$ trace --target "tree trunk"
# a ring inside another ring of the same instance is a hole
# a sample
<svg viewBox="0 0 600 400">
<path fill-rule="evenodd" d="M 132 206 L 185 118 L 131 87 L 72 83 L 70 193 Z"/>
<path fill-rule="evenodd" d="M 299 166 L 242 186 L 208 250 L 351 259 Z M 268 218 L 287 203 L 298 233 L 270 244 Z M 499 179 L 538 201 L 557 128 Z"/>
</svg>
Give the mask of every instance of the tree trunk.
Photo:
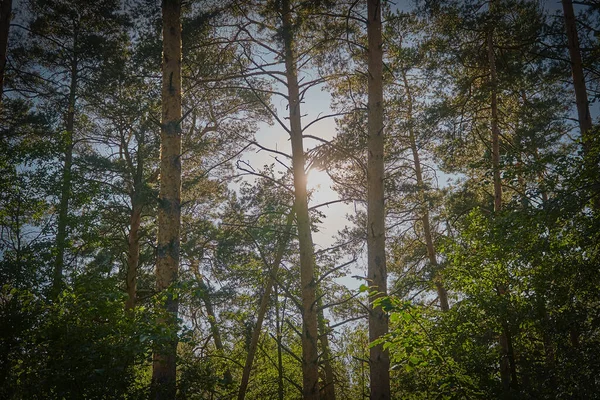
<svg viewBox="0 0 600 400">
<path fill-rule="evenodd" d="M 283 368 L 282 349 L 281 343 L 282 337 L 282 324 L 279 317 L 279 302 L 276 300 L 275 304 L 276 328 L 277 351 L 278 379 L 278 400 L 284 400 Z M 283 314 L 281 320 L 283 321 L 285 317 L 285 304 L 284 302 Z M 277 287 L 275 287 L 275 298 L 278 299 L 278 294 Z"/>
<path fill-rule="evenodd" d="M 489 66 L 491 89 L 491 125 L 492 147 L 492 162 L 494 193 L 494 212 L 499 213 L 502 209 L 502 184 L 500 170 L 500 135 L 498 113 L 498 88 L 496 64 L 494 49 L 493 28 L 488 30 L 487 39 L 487 49 Z M 512 340 L 508 323 L 502 322 L 502 330 L 499 337 L 499 343 L 501 351 L 500 368 L 501 379 L 505 396 L 510 397 L 512 389 L 517 390 L 518 386 L 515 360 L 512 345 Z M 508 290 L 506 283 L 500 282 L 498 288 L 498 295 L 505 296 Z"/>
<path fill-rule="evenodd" d="M 567 38 L 568 38 L 568 46 L 571 63 L 572 76 L 574 89 L 575 91 L 579 125 L 583 141 L 585 151 L 589 153 L 592 141 L 589 135 L 592 128 L 592 122 L 587 94 L 585 79 L 583 69 L 576 23 L 572 0 L 562 0 L 562 4 L 564 13 Z"/>
<path fill-rule="evenodd" d="M 0 7 L 0 104 L 2 100 L 4 84 L 4 80 L 6 65 L 9 32 L 12 10 L 12 0 L 2 0 Z"/>
<path fill-rule="evenodd" d="M 367 177 L 367 230 L 368 276 L 369 286 L 372 291 L 371 302 L 378 297 L 387 295 L 387 277 L 385 243 L 384 175 L 383 73 L 383 61 L 381 9 L 382 5 L 381 0 L 367 0 L 368 71 L 368 154 Z M 383 350 L 382 344 L 370 348 L 370 396 L 371 400 L 390 399 L 390 383 L 389 372 L 390 364 L 388 352 Z M 372 342 L 388 332 L 388 319 L 381 307 L 372 307 L 369 314 L 369 340 Z"/>
<path fill-rule="evenodd" d="M 575 93 L 579 124 L 582 140 L 586 167 L 593 181 L 591 192 L 594 208 L 600 211 L 600 178 L 598 150 L 594 149 L 594 144 L 595 140 L 592 128 L 593 126 L 590 112 L 582 60 L 581 55 L 573 4 L 571 0 L 562 0 L 569 53 L 570 57 L 573 83 Z"/>
<path fill-rule="evenodd" d="M 134 166 L 123 135 L 121 137 L 123 149 L 123 153 L 128 164 L 133 178 L 133 189 L 130 195 L 132 210 L 130 216 L 130 229 L 128 237 L 128 254 L 126 280 L 126 288 L 128 296 L 125 306 L 126 311 L 132 311 L 136 305 L 137 291 L 137 273 L 139 261 L 140 245 L 139 241 L 140 239 L 139 234 L 141 223 L 141 219 L 144 203 L 142 192 L 144 183 L 143 172 L 144 174 L 144 157 L 143 153 L 144 145 L 144 136 L 142 134 L 137 137 L 136 165 Z"/>
<path fill-rule="evenodd" d="M 64 162 L 62 174 L 62 184 L 57 225 L 56 246 L 57 246 L 55 263 L 53 274 L 52 297 L 56 300 L 63 286 L 64 255 L 67 243 L 67 236 L 69 200 L 71 195 L 71 174 L 73 155 L 74 125 L 76 98 L 76 94 L 78 83 L 78 71 L 77 42 L 78 31 L 76 30 L 74 34 L 74 40 L 71 64 L 69 94 L 65 131 L 62 145 L 64 146 Z"/>
<path fill-rule="evenodd" d="M 300 98 L 297 71 L 295 47 L 291 8 L 288 0 L 282 0 L 282 16 L 283 20 L 282 33 L 284 41 L 286 76 L 288 90 L 290 129 L 295 199 L 295 205 L 300 253 L 300 267 L 302 306 L 302 347 L 303 399 L 308 400 L 319 400 L 318 373 L 318 357 L 317 342 L 318 338 L 317 319 L 316 292 L 314 250 L 311 231 L 306 184 L 305 159 L 303 144 L 300 104 Z"/>
<path fill-rule="evenodd" d="M 408 131 L 410 144 L 413 156 L 417 186 L 420 194 L 420 201 L 423 202 L 421 207 L 423 228 L 428 258 L 431 265 L 435 272 L 433 280 L 437 290 L 441 311 L 449 311 L 449 305 L 447 292 L 439 275 L 437 259 L 430 225 L 429 210 L 425 204 L 424 191 L 424 184 L 419 154 L 416 142 L 416 137 L 414 131 L 414 127 L 412 123 L 413 119 L 413 100 L 412 95 L 405 70 L 402 70 L 402 76 L 405 88 L 406 98 L 408 104 L 407 117 L 409 125 Z"/>
<path fill-rule="evenodd" d="M 181 180 L 181 129 L 182 107 L 181 82 L 181 0 L 162 0 L 163 42 L 162 83 L 162 112 L 161 135 L 160 178 L 157 260 L 156 273 L 157 289 L 160 293 L 177 281 L 180 249 L 180 223 L 181 209 L 180 202 Z M 175 334 L 163 344 L 155 347 L 153 355 L 153 366 L 151 399 L 174 399 L 176 394 L 176 365 L 177 339 Z M 166 317 L 158 321 L 159 324 L 167 324 L 175 333 L 177 324 L 178 302 L 171 294 L 167 294 L 164 304 Z"/>
<path fill-rule="evenodd" d="M 238 395 L 238 400 L 243 400 L 245 397 L 253 362 L 262 328 L 262 324 L 269 304 L 271 291 L 275 283 L 278 270 L 282 260 L 285 249 L 288 243 L 295 214 L 293 208 L 288 215 L 286 223 L 286 227 L 282 237 L 281 237 L 275 258 L 271 265 L 265 265 L 269 270 L 269 275 L 267 279 L 258 312 L 256 324 L 253 331 L 249 348 L 244 367 Z"/>
</svg>

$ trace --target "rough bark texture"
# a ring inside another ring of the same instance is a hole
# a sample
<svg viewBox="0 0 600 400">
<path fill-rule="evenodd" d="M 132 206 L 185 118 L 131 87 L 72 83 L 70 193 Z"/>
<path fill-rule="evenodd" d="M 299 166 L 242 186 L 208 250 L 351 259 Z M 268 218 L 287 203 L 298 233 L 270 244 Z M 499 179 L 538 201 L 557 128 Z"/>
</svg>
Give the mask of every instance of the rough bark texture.
<svg viewBox="0 0 600 400">
<path fill-rule="evenodd" d="M 0 101 L 1 103 L 3 92 L 5 71 L 7 55 L 8 43 L 8 39 L 12 9 L 12 0 L 2 0 L 0 7 Z"/>
<path fill-rule="evenodd" d="M 384 135 L 383 112 L 383 61 L 381 7 L 381 0 L 367 0 L 368 20 L 367 24 L 368 46 L 368 160 L 367 169 L 367 240 L 368 262 L 368 277 L 370 289 L 379 293 L 371 296 L 371 300 L 387 294 L 387 276 L 385 246 L 384 174 Z M 383 350 L 382 345 L 370 347 L 370 396 L 371 400 L 390 399 L 390 383 L 389 372 L 390 364 L 388 352 Z M 369 338 L 371 342 L 388 333 L 388 319 L 381 307 L 372 307 L 369 314 Z"/>
<path fill-rule="evenodd" d="M 64 162 L 62 174 L 62 180 L 61 195 L 59 207 L 59 213 L 57 221 L 56 248 L 56 256 L 54 266 L 53 274 L 52 297 L 56 299 L 62 289 L 63 283 L 64 257 L 65 251 L 67 244 L 67 237 L 69 200 L 71 195 L 71 173 L 73 158 L 74 121 L 75 115 L 76 94 L 78 85 L 78 73 L 77 40 L 78 33 L 76 29 L 74 33 L 73 53 L 71 61 L 70 82 L 67 114 L 63 141 L 64 151 Z"/>
<path fill-rule="evenodd" d="M 403 69 L 402 74 L 403 82 L 405 87 L 406 99 L 408 108 L 407 111 L 407 119 L 409 122 L 409 128 L 408 130 L 411 149 L 413 156 L 417 186 L 420 194 L 420 200 L 422 203 L 421 212 L 422 216 L 423 230 L 428 258 L 431 265 L 436 272 L 433 279 L 437 290 L 440 307 L 442 311 L 449 311 L 448 295 L 438 271 L 438 266 L 435 248 L 431 229 L 429 212 L 424 197 L 424 184 L 420 158 L 416 141 L 416 137 L 412 123 L 413 117 L 413 98 L 405 71 Z"/>
<path fill-rule="evenodd" d="M 286 75 L 289 99 L 289 111 L 293 174 L 294 178 L 295 205 L 300 255 L 300 265 L 302 304 L 302 348 L 303 396 L 305 400 L 319 400 L 318 373 L 318 357 L 317 342 L 318 338 L 317 319 L 315 267 L 314 252 L 308 208 L 305 167 L 305 158 L 303 146 L 299 89 L 296 62 L 295 46 L 291 8 L 288 0 L 283 0 L 282 4 L 283 32 Z"/>
<path fill-rule="evenodd" d="M 179 0 L 162 0 L 163 39 L 161 151 L 160 162 L 160 182 L 158 224 L 158 236 L 156 278 L 158 292 L 163 291 L 177 281 L 180 247 L 180 218 L 181 214 L 180 201 L 181 179 L 181 123 L 182 113 L 181 80 L 181 5 Z M 177 340 L 175 336 L 154 350 L 153 357 L 152 392 L 150 396 L 154 399 L 174 399 L 176 392 L 176 360 Z M 164 304 L 168 317 L 157 323 L 170 325 L 174 328 L 178 311 L 178 301 L 169 294 Z"/>
<path fill-rule="evenodd" d="M 265 266 L 269 269 L 269 276 L 265 285 L 258 312 L 256 324 L 253 331 L 249 348 L 244 367 L 238 395 L 238 400 L 243 400 L 245 397 L 255 354 L 262 329 L 262 324 L 269 304 L 271 292 L 276 280 L 277 273 L 282 260 L 285 249 L 288 243 L 295 213 L 292 209 L 288 215 L 285 230 L 281 239 L 273 263 Z"/>
</svg>

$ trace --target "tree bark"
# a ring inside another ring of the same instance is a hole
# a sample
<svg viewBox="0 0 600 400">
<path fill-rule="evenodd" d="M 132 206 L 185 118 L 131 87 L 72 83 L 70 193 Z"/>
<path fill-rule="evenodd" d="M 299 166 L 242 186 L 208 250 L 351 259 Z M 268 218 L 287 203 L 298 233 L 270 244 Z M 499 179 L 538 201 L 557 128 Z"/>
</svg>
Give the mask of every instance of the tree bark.
<svg viewBox="0 0 600 400">
<path fill-rule="evenodd" d="M 368 280 L 371 291 L 371 302 L 378 297 L 387 295 L 387 277 L 385 243 L 384 173 L 384 134 L 383 111 L 383 52 L 381 12 L 382 5 L 380 0 L 367 0 L 368 72 L 368 152 L 367 175 L 367 240 L 368 262 Z M 390 362 L 388 352 L 383 349 L 382 344 L 370 348 L 370 396 L 371 400 L 390 399 L 390 381 L 389 374 Z M 388 333 L 388 319 L 381 307 L 371 307 L 369 315 L 369 340 L 372 342 Z"/>
<path fill-rule="evenodd" d="M 156 272 L 157 290 L 162 293 L 177 281 L 179 263 L 180 245 L 181 189 L 181 129 L 182 107 L 181 80 L 181 0 L 162 0 L 163 42 L 162 81 L 162 110 L 161 139 L 160 177 L 157 260 Z M 156 347 L 153 354 L 153 366 L 151 399 L 174 399 L 176 394 L 176 363 L 177 339 L 174 333 L 164 344 Z M 163 306 L 166 312 L 166 317 L 157 323 L 169 325 L 175 333 L 177 321 L 178 302 L 171 294 L 167 294 Z"/>
<path fill-rule="evenodd" d="M 294 183 L 296 217 L 300 252 L 300 268 L 302 303 L 302 345 L 303 399 L 308 400 L 319 400 L 318 373 L 318 352 L 317 342 L 318 338 L 317 319 L 315 267 L 314 252 L 308 207 L 308 199 L 306 185 L 305 160 L 303 145 L 303 133 L 301 121 L 300 100 L 296 61 L 294 30 L 289 0 L 282 0 L 282 31 L 284 42 L 286 77 L 288 90 L 290 129 Z"/>
<path fill-rule="evenodd" d="M 596 140 L 594 137 L 592 120 L 590 112 L 582 60 L 575 16 L 572 0 L 561 0 L 564 12 L 566 32 L 568 40 L 568 46 L 571 64 L 571 68 L 578 115 L 578 119 L 582 140 L 586 167 L 593 182 L 591 189 L 591 196 L 593 199 L 593 205 L 596 210 L 600 210 L 600 172 L 598 152 L 594 145 Z"/>
<path fill-rule="evenodd" d="M 56 256 L 54 265 L 52 291 L 52 297 L 56 300 L 63 286 L 64 255 L 67 244 L 68 230 L 68 217 L 69 201 L 71 194 L 71 187 L 73 155 L 74 125 L 76 99 L 76 95 L 78 84 L 78 57 L 77 52 L 78 32 L 75 28 L 73 40 L 73 50 L 71 62 L 70 81 L 67 113 L 64 136 L 62 145 L 64 146 L 64 162 L 62 174 L 62 183 L 61 194 L 57 224 L 56 247 Z"/>
<path fill-rule="evenodd" d="M 592 121 L 590 112 L 582 61 L 575 17 L 573 5 L 571 0 L 562 0 L 562 4 L 564 13 L 566 32 L 568 40 L 568 48 L 570 57 L 573 82 L 576 98 L 576 103 L 578 114 L 578 119 L 584 147 L 584 150 L 589 154 L 592 141 L 589 135 L 592 128 Z"/>
<path fill-rule="evenodd" d="M 139 262 L 140 244 L 139 239 L 142 213 L 144 205 L 142 190 L 143 190 L 144 157 L 143 153 L 144 145 L 144 137 L 142 132 L 137 138 L 136 164 L 134 165 L 123 136 L 122 139 L 123 153 L 128 164 L 133 178 L 133 188 L 130 194 L 130 199 L 132 206 L 130 217 L 130 229 L 128 237 L 128 254 L 126 280 L 126 288 L 128 296 L 125 306 L 126 311 L 132 311 L 135 307 L 137 299 L 137 273 Z"/>
<path fill-rule="evenodd" d="M 423 229 L 429 262 L 435 271 L 433 280 L 437 291 L 441 310 L 445 312 L 449 310 L 448 295 L 438 271 L 439 267 L 437 261 L 436 253 L 430 224 L 429 210 L 425 204 L 424 191 L 424 184 L 420 159 L 413 124 L 413 99 L 409 84 L 406 75 L 406 71 L 402 70 L 402 76 L 405 88 L 406 97 L 408 108 L 407 115 L 409 139 L 414 163 L 416 180 L 418 189 L 420 195 L 420 199 L 423 203 L 421 207 Z"/>
<path fill-rule="evenodd" d="M 12 10 L 12 0 L 2 0 L 0 7 L 0 104 L 2 101 L 4 84 L 4 80 L 6 65 L 8 44 L 8 40 L 9 32 Z"/>
<path fill-rule="evenodd" d="M 265 265 L 269 270 L 269 275 L 264 290 L 258 312 L 256 324 L 253 331 L 249 348 L 244 367 L 238 395 L 238 400 L 243 400 L 245 397 L 255 354 L 257 349 L 263 322 L 269 304 L 271 292 L 276 280 L 277 273 L 282 260 L 285 249 L 288 243 L 295 214 L 293 208 L 288 215 L 286 223 L 286 227 L 282 237 L 281 237 L 275 258 L 271 265 Z"/>
</svg>

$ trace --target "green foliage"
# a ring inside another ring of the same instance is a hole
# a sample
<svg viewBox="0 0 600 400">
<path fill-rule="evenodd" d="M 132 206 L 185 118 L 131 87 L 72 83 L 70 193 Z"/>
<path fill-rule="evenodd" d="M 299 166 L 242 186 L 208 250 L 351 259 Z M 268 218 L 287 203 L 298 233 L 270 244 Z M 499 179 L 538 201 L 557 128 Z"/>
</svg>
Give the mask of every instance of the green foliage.
<svg viewBox="0 0 600 400">
<path fill-rule="evenodd" d="M 114 278 L 104 279 L 98 276 L 82 274 L 73 278 L 73 286 L 65 289 L 55 303 L 50 303 L 27 290 L 3 286 L 1 295 L 0 320 L 2 324 L 2 348 L 0 361 L 2 397 L 9 399 L 32 398 L 64 398 L 68 399 L 83 398 L 96 399 L 127 398 L 144 398 L 143 392 L 137 393 L 135 382 L 139 375 L 138 371 L 146 362 L 150 354 L 151 344 L 158 333 L 152 323 L 153 317 L 147 310 L 138 309 L 134 318 L 123 313 L 124 296 L 116 287 Z"/>
</svg>

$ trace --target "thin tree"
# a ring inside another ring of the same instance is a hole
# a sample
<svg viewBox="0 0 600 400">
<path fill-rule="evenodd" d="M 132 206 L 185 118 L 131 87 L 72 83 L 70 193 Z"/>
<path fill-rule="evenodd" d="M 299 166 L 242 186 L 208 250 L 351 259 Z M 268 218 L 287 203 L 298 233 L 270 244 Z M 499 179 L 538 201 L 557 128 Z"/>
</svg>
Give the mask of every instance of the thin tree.
<svg viewBox="0 0 600 400">
<path fill-rule="evenodd" d="M 282 34 L 284 43 L 285 73 L 288 90 L 290 130 L 292 153 L 292 164 L 294 180 L 295 205 L 300 255 L 302 306 L 302 350 L 303 396 L 305 400 L 319 400 L 318 349 L 317 345 L 318 335 L 316 294 L 314 249 L 312 237 L 308 207 L 308 197 L 306 184 L 305 159 L 303 144 L 303 133 L 300 106 L 301 102 L 297 71 L 292 11 L 289 0 L 283 0 L 281 4 L 282 22 Z"/>
<path fill-rule="evenodd" d="M 437 290 L 440 307 L 442 311 L 448 311 L 449 307 L 447 290 L 444 286 L 441 278 L 439 275 L 436 250 L 434 244 L 429 211 L 424 202 L 425 189 L 421 161 L 417 145 L 416 137 L 413 120 L 413 96 L 404 67 L 401 71 L 404 86 L 407 105 L 406 115 L 408 123 L 408 130 L 410 146 L 413 157 L 413 162 L 417 186 L 420 196 L 420 200 L 423 204 L 421 207 L 421 218 L 428 258 L 431 265 L 435 270 L 435 274 L 433 280 Z"/>
<path fill-rule="evenodd" d="M 160 174 L 157 262 L 156 270 L 157 290 L 161 292 L 166 290 L 176 282 L 178 274 L 180 247 L 181 203 L 181 127 L 182 111 L 181 70 L 182 55 L 181 50 L 181 0 L 162 0 L 163 53 L 162 64 L 162 108 Z M 172 329 L 171 336 L 164 344 L 156 347 L 153 354 L 152 390 L 151 397 L 155 399 L 174 399 L 176 392 L 176 358 L 177 346 L 176 329 Z M 171 293 L 167 293 L 164 305 L 167 317 L 159 322 L 175 328 L 178 310 L 178 301 Z"/>
<path fill-rule="evenodd" d="M 246 394 L 251 370 L 255 354 L 257 349 L 263 322 L 269 305 L 272 290 L 275 284 L 278 270 L 284 255 L 284 252 L 288 244 L 295 213 L 292 209 L 288 215 L 285 230 L 280 240 L 274 260 L 270 265 L 266 259 L 263 260 L 269 271 L 269 275 L 265 284 L 264 291 L 262 295 L 255 326 L 252 333 L 250 344 L 245 362 L 238 394 L 238 400 L 243 400 Z"/>
<path fill-rule="evenodd" d="M 368 261 L 368 276 L 369 286 L 373 293 L 372 300 L 387 294 L 387 277 L 385 243 L 384 175 L 384 133 L 383 110 L 383 49 L 381 12 L 382 2 L 378 0 L 367 0 L 367 8 L 368 18 L 367 25 L 368 47 L 368 153 L 367 176 L 367 239 Z M 371 400 L 380 399 L 390 399 L 390 380 L 389 373 L 390 363 L 388 351 L 384 351 L 382 344 L 370 348 L 370 396 Z M 388 333 L 388 318 L 380 306 L 370 308 L 369 319 L 369 340 L 373 342 Z"/>
<path fill-rule="evenodd" d="M 7 58 L 8 40 L 10 24 L 12 12 L 12 0 L 2 0 L 0 7 L 0 104 L 2 99 L 4 84 L 4 78 Z"/>
<path fill-rule="evenodd" d="M 491 139 L 492 145 L 491 149 L 493 177 L 494 197 L 494 212 L 499 214 L 502 210 L 502 185 L 500 159 L 500 135 L 498 101 L 498 81 L 494 48 L 494 26 L 492 22 L 488 28 L 486 39 L 489 68 L 489 75 L 491 91 L 490 105 L 491 113 L 490 123 L 491 127 Z M 517 390 L 518 386 L 515 361 L 510 330 L 507 322 L 503 320 L 501 323 L 502 328 L 499 338 L 499 342 L 501 351 L 500 368 L 501 379 L 505 396 L 510 396 L 511 389 Z M 508 288 L 506 284 L 501 282 L 497 286 L 498 295 L 503 296 L 507 295 Z M 490 13 L 494 10 L 494 2 L 490 2 Z"/>
</svg>

